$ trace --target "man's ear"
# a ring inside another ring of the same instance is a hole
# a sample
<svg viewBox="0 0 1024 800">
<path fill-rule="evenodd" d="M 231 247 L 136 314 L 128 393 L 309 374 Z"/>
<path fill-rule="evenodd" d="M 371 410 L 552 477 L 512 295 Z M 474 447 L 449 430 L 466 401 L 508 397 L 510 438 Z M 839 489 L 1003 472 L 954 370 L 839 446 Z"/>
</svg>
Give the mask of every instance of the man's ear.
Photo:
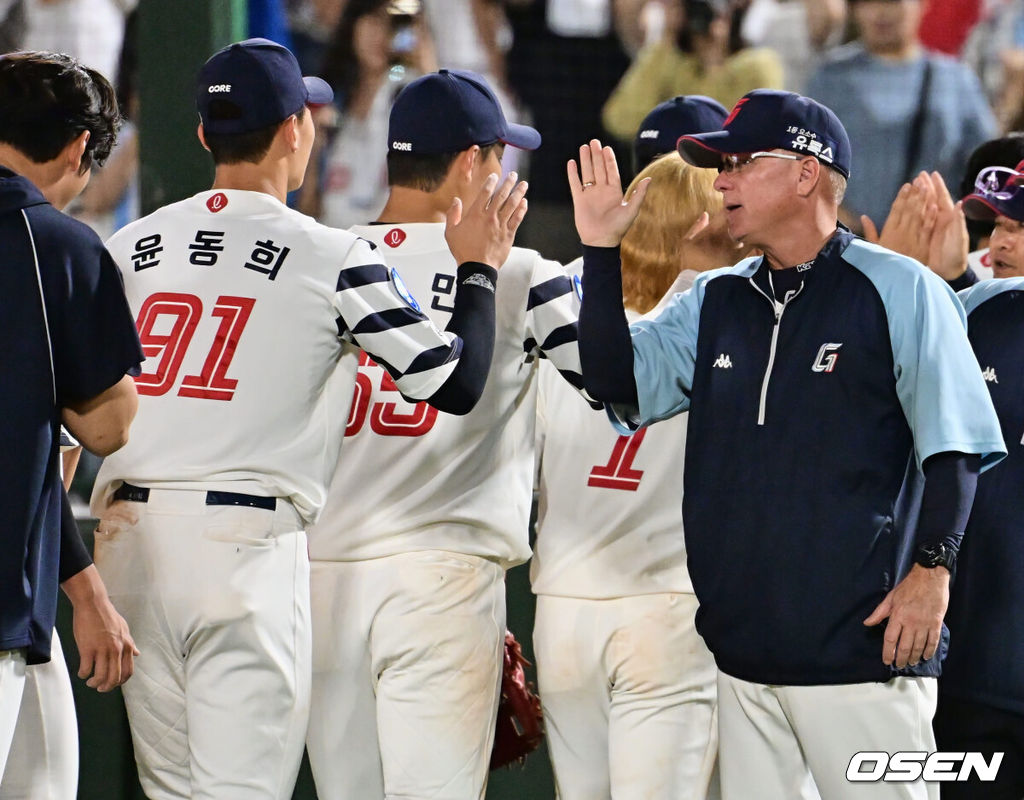
<svg viewBox="0 0 1024 800">
<path fill-rule="evenodd" d="M 210 149 L 206 141 L 205 136 L 204 127 L 201 121 L 197 127 L 197 136 L 202 146 L 205 150 L 210 151 Z"/>
<path fill-rule="evenodd" d="M 474 169 L 480 165 L 480 154 L 481 150 L 479 146 L 474 144 L 465 150 L 460 152 L 453 165 L 458 171 L 461 178 L 467 182 L 472 180 Z"/>
<path fill-rule="evenodd" d="M 297 115 L 293 114 L 281 123 L 281 126 L 278 131 L 278 135 L 283 135 L 283 140 L 287 147 L 289 152 L 297 152 L 300 146 L 301 130 L 300 132 L 301 125 Z M 307 109 L 306 113 L 310 113 Z"/>
<path fill-rule="evenodd" d="M 813 193 L 819 182 L 825 178 L 821 164 L 815 157 L 808 157 L 801 162 L 797 188 L 797 194 L 802 197 L 808 197 Z"/>
<path fill-rule="evenodd" d="M 81 174 L 82 161 L 91 133 L 87 130 L 81 132 L 78 136 L 66 145 L 64 152 L 64 156 L 66 164 L 70 170 L 76 174 Z"/>
</svg>

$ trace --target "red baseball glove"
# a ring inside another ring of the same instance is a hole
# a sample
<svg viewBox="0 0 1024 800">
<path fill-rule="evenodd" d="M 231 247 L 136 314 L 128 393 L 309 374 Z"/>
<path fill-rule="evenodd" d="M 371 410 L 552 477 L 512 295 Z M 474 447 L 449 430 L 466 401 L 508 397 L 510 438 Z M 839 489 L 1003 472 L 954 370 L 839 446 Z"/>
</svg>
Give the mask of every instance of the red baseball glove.
<svg viewBox="0 0 1024 800">
<path fill-rule="evenodd" d="M 523 657 L 521 647 L 510 631 L 506 630 L 501 695 L 497 715 L 494 741 L 490 762 L 490 769 L 525 763 L 526 756 L 538 747 L 543 737 L 543 718 L 540 700 L 533 690 L 533 685 L 527 682 L 524 667 L 531 664 Z"/>
</svg>

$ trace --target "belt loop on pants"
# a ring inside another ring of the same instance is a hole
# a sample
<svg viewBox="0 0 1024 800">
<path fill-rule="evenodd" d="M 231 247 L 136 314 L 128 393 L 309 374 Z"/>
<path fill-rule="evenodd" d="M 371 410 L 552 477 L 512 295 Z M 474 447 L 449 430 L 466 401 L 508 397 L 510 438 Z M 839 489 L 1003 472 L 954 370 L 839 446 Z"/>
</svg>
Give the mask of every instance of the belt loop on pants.
<svg viewBox="0 0 1024 800">
<path fill-rule="evenodd" d="M 226 506 L 238 506 L 256 508 L 274 511 L 277 504 L 276 498 L 223 491 L 206 491 L 205 505 Z M 139 487 L 123 482 L 120 487 L 113 492 L 113 499 L 145 503 L 149 500 L 150 491 L 149 487 Z"/>
</svg>

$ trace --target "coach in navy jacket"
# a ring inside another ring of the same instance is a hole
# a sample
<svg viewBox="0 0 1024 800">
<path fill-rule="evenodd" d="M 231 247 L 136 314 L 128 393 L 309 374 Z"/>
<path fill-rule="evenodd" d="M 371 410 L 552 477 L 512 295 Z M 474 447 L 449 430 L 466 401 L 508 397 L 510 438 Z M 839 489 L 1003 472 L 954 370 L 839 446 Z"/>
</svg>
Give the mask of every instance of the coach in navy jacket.
<svg viewBox="0 0 1024 800">
<path fill-rule="evenodd" d="M 0 58 L 0 337 L 0 507 L 4 511 L 0 535 L 0 770 L 2 774 L 18 713 L 26 665 L 48 661 L 56 611 L 62 492 L 57 464 L 60 418 L 88 448 L 104 456 L 122 444 L 135 409 L 135 386 L 126 373 L 139 365 L 143 357 L 119 274 L 95 233 L 57 210 L 84 189 L 92 162 L 102 162 L 113 143 L 118 115 L 112 88 L 98 73 L 84 69 L 67 56 L 26 52 Z"/>
<path fill-rule="evenodd" d="M 939 684 L 939 703 L 934 725 L 938 746 L 949 751 L 978 751 L 990 760 L 996 752 L 1004 754 L 995 781 L 954 783 L 943 788 L 943 800 L 989 800 L 1024 797 L 1024 662 L 1021 657 L 1024 632 L 1024 504 L 1020 501 L 1024 478 L 1024 276 L 1024 264 L 1020 256 L 1024 242 L 1024 165 L 1023 161 L 1013 169 L 997 166 L 981 170 L 976 179 L 974 192 L 963 200 L 967 217 L 996 223 L 989 248 L 998 279 L 978 282 L 971 271 L 965 273 L 966 280 L 975 284 L 958 293 L 967 314 L 969 338 L 993 401 L 1010 452 L 1003 463 L 980 478 L 951 595 L 948 617 L 952 645 Z"/>
<path fill-rule="evenodd" d="M 696 622 L 719 666 L 720 765 L 724 800 L 816 797 L 845 797 L 858 778 L 850 759 L 856 751 L 932 751 L 935 681 L 948 637 L 942 624 L 950 578 L 980 472 L 1005 455 L 1000 428 L 966 336 L 963 312 L 948 286 L 917 262 L 857 239 L 834 221 L 850 169 L 850 143 L 838 118 L 822 105 L 792 93 L 758 90 L 742 98 L 718 132 L 682 138 L 679 153 L 696 166 L 718 167 L 730 234 L 766 254 L 702 276 L 655 320 L 625 326 L 616 247 L 642 199 L 642 189 L 624 205 L 613 155 L 595 141 L 581 150 L 580 173 L 569 171 L 584 254 L 584 300 L 579 324 L 585 386 L 627 430 L 689 410 L 683 517 L 689 567 L 700 606 Z M 880 781 L 856 788 L 870 797 L 938 798 L 937 784 Z"/>
</svg>

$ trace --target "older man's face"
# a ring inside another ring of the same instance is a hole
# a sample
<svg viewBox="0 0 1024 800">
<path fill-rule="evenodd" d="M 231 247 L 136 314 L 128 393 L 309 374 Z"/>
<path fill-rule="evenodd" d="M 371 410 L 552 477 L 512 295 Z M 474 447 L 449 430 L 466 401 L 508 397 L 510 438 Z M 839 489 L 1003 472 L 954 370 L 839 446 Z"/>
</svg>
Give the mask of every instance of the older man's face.
<svg viewBox="0 0 1024 800">
<path fill-rule="evenodd" d="M 875 55 L 900 57 L 917 42 L 917 33 L 922 11 L 920 0 L 859 0 L 853 4 L 853 14 L 862 42 L 867 50 Z"/>
<path fill-rule="evenodd" d="M 762 157 L 748 162 L 739 168 L 721 172 L 713 185 L 723 195 L 723 208 L 729 233 L 734 240 L 752 247 L 770 247 L 779 223 L 790 217 L 793 211 L 793 202 L 802 158 L 793 158 L 794 154 L 780 150 L 774 150 L 782 158 Z M 748 154 L 742 154 L 737 158 L 742 165 Z"/>
</svg>

